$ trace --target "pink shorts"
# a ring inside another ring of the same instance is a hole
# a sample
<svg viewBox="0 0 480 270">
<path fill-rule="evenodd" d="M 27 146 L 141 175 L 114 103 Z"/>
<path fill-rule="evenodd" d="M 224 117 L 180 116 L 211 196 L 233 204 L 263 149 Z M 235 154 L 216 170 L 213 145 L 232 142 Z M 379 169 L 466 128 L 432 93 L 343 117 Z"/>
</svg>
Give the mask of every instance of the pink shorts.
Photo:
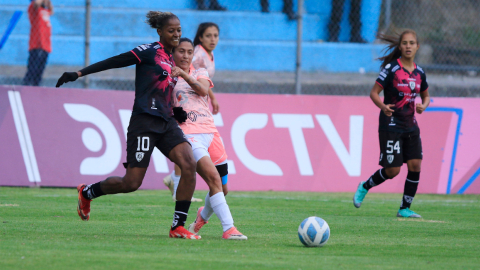
<svg viewBox="0 0 480 270">
<path fill-rule="evenodd" d="M 195 160 L 198 161 L 205 156 L 210 156 L 212 161 L 215 166 L 221 164 L 226 163 L 227 156 L 225 150 L 222 140 L 218 132 L 213 133 L 207 133 L 187 134 L 185 135 L 190 144 L 191 144 Z"/>
</svg>

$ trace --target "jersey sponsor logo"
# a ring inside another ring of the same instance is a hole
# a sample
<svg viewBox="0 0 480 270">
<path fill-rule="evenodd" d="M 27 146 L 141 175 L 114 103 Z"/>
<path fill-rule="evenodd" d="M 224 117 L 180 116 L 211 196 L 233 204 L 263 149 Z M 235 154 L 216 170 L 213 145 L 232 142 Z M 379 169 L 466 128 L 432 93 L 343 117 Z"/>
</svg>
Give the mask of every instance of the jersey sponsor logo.
<svg viewBox="0 0 480 270">
<path fill-rule="evenodd" d="M 193 122 L 195 122 L 197 117 L 197 114 L 194 112 L 192 111 L 187 114 L 187 115 L 189 119 Z"/>
<path fill-rule="evenodd" d="M 140 162 L 142 159 L 143 161 L 144 153 L 145 152 L 136 152 L 136 155 L 135 156 L 137 161 Z"/>
<path fill-rule="evenodd" d="M 401 66 L 397 65 L 392 69 L 392 73 L 393 72 L 397 71 L 400 67 Z"/>
<path fill-rule="evenodd" d="M 392 163 L 394 159 L 394 155 L 387 155 L 387 160 L 390 165 Z"/>
<path fill-rule="evenodd" d="M 404 84 L 398 83 L 397 86 L 400 87 L 407 87 L 408 85 L 409 84 Z"/>
<path fill-rule="evenodd" d="M 414 91 L 416 84 L 414 81 L 410 81 L 409 84 L 410 89 L 413 91 Z"/>
</svg>

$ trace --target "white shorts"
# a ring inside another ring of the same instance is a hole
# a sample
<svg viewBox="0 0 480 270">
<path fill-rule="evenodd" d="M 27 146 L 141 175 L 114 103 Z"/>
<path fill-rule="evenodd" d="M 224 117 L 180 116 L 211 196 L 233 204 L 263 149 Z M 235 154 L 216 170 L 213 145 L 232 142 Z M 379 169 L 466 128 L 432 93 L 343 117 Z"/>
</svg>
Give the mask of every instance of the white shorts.
<svg viewBox="0 0 480 270">
<path fill-rule="evenodd" d="M 195 160 L 197 162 L 205 156 L 210 156 L 214 165 L 218 165 L 226 163 L 227 156 L 224 147 L 223 143 L 220 136 L 218 132 L 213 133 L 186 134 L 185 135 L 188 141 L 191 144 Z"/>
</svg>

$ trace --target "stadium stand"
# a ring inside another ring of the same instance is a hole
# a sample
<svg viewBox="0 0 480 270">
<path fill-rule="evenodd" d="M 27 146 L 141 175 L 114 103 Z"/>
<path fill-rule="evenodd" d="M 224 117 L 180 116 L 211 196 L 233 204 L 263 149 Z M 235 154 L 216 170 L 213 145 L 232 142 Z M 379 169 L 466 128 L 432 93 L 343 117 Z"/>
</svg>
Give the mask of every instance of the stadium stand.
<svg viewBox="0 0 480 270">
<path fill-rule="evenodd" d="M 140 44 L 147 43 L 157 39 L 155 32 L 143 21 L 148 10 L 172 11 L 180 18 L 184 32 L 183 36 L 193 38 L 198 24 L 205 21 L 213 21 L 221 26 L 221 41 L 215 52 L 217 70 L 291 71 L 295 70 L 296 30 L 296 22 L 288 20 L 282 12 L 282 0 L 270 1 L 270 13 L 261 13 L 260 1 L 256 0 L 243 1 L 219 0 L 220 4 L 228 8 L 227 12 L 205 11 L 197 11 L 194 0 L 167 0 L 157 1 L 125 0 L 92 1 L 91 42 L 91 63 L 95 62 L 131 49 Z M 362 0 L 362 37 L 370 43 L 362 44 L 341 42 L 337 43 L 322 42 L 327 38 L 327 28 L 332 0 L 305 0 L 306 13 L 304 17 L 302 69 L 306 71 L 357 72 L 361 69 L 367 72 L 377 72 L 379 67 L 378 62 L 373 60 L 379 56 L 383 46 L 378 44 L 373 44 L 377 30 L 381 4 L 381 0 Z M 52 52 L 48 61 L 50 65 L 83 66 L 84 59 L 85 0 L 65 0 L 55 2 L 55 14 L 51 17 L 53 33 L 52 38 Z M 4 47 L 0 52 L 0 66 L 17 66 L 26 64 L 28 55 L 28 36 L 30 27 L 27 16 L 23 16 Z M 29 0 L 0 0 L 0 26 L 6 26 L 10 18 L 15 10 L 26 10 Z M 349 40 L 348 5 L 345 6 L 339 41 Z"/>
</svg>

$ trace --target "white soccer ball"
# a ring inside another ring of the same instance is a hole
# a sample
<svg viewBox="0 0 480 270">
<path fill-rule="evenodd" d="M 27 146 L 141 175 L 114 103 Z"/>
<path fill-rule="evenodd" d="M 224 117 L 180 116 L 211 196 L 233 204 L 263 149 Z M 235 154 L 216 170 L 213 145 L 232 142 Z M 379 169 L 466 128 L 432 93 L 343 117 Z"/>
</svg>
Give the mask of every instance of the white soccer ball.
<svg viewBox="0 0 480 270">
<path fill-rule="evenodd" d="M 329 226 L 326 221 L 319 217 L 314 216 L 304 219 L 298 228 L 298 235 L 300 240 L 305 246 L 310 247 L 320 247 L 326 244 L 330 236 L 330 231 Z"/>
</svg>

